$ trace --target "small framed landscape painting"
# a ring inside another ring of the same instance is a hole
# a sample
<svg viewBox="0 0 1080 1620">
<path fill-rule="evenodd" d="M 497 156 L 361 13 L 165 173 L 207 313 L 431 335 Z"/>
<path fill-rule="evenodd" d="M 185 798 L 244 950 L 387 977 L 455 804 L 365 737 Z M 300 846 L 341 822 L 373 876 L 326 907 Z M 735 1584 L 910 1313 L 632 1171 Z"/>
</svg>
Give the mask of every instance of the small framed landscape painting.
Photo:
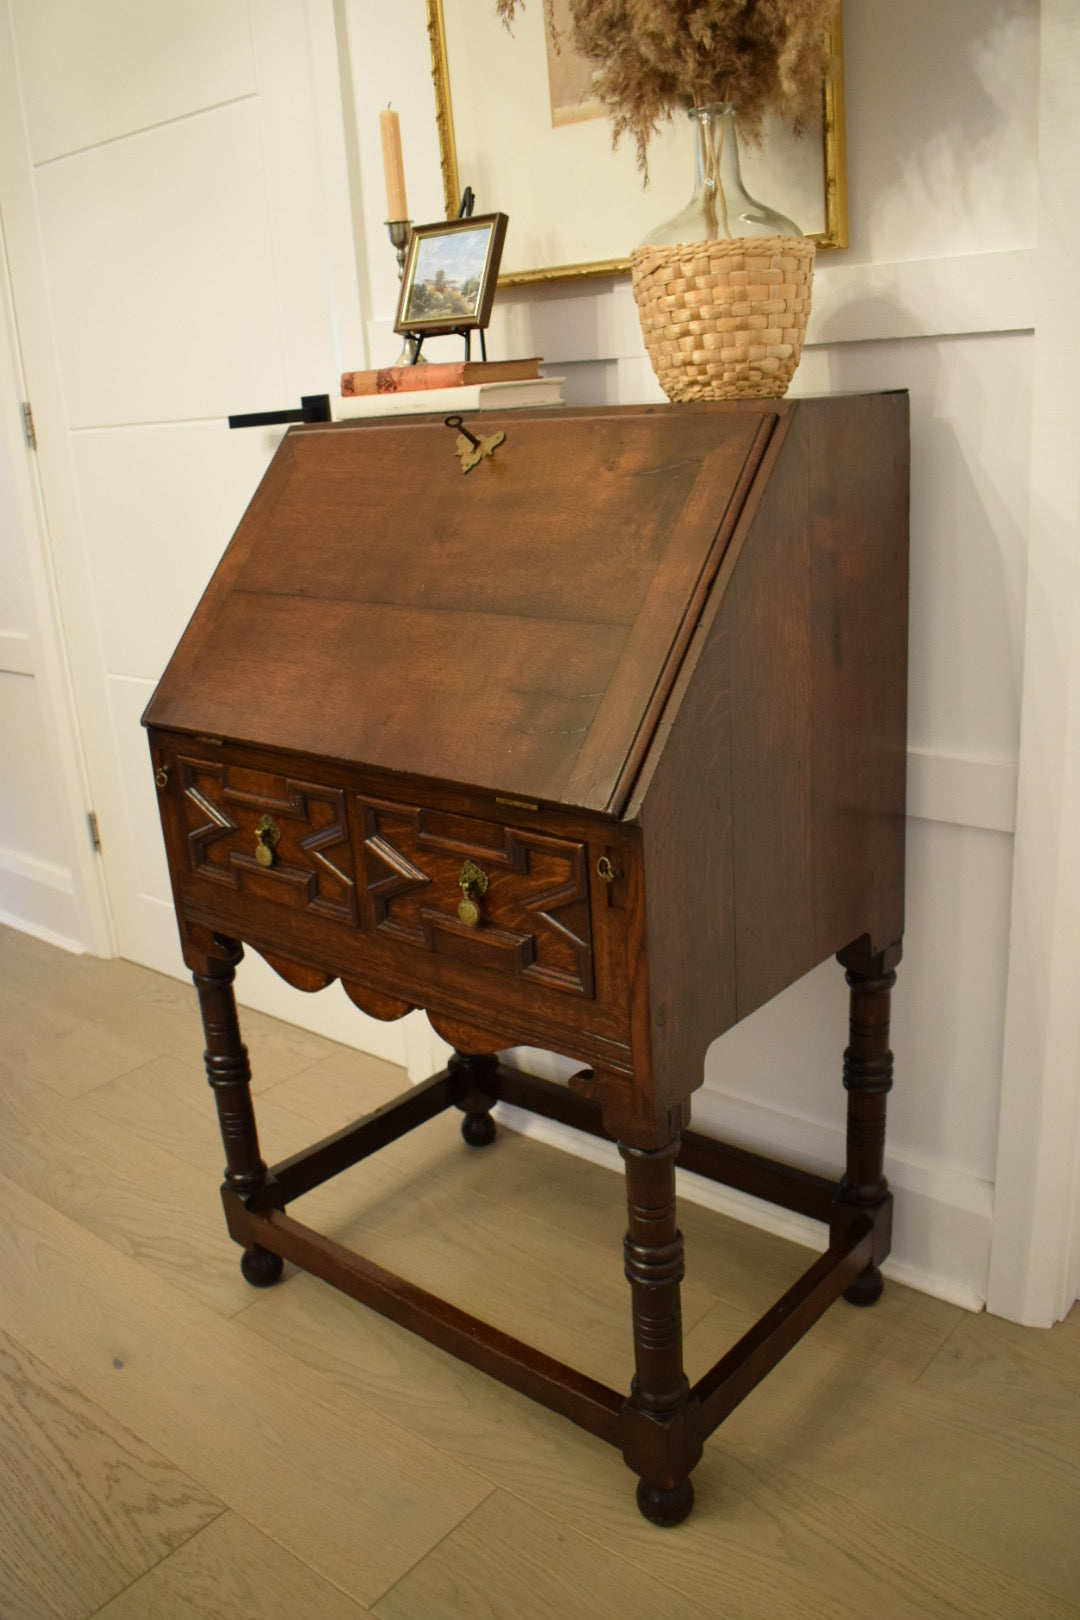
<svg viewBox="0 0 1080 1620">
<path fill-rule="evenodd" d="M 495 213 L 414 227 L 411 234 L 395 325 L 396 332 L 422 334 L 467 331 L 488 326 L 508 219 L 506 214 Z"/>
</svg>

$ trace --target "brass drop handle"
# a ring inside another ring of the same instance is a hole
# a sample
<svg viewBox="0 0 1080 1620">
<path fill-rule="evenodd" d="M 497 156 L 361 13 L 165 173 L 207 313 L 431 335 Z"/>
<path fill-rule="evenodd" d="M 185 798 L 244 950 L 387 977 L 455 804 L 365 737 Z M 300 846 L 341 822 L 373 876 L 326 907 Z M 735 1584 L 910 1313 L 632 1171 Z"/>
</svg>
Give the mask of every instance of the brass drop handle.
<svg viewBox="0 0 1080 1620">
<path fill-rule="evenodd" d="M 458 915 L 462 922 L 471 927 L 477 927 L 481 916 L 479 900 L 488 892 L 489 879 L 486 873 L 471 860 L 465 860 L 457 883 L 463 895 L 458 907 Z"/>
<path fill-rule="evenodd" d="M 264 815 L 256 826 L 255 833 L 256 843 L 255 858 L 259 865 L 267 868 L 273 865 L 275 857 L 275 849 L 281 838 L 281 831 L 269 815 Z"/>
</svg>

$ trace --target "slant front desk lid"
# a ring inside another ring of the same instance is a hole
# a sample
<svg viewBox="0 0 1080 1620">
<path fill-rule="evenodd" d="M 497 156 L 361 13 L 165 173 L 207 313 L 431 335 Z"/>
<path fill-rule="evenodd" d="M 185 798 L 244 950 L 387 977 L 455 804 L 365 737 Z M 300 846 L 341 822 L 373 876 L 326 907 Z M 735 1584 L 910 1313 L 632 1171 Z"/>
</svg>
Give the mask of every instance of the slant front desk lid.
<svg viewBox="0 0 1080 1620">
<path fill-rule="evenodd" d="M 143 716 L 148 725 L 290 750 L 526 798 L 618 814 L 756 476 L 783 405 L 751 404 L 485 417 L 472 430 L 507 435 L 494 455 L 463 476 L 452 429 L 431 420 L 302 428 L 287 433 Z"/>
</svg>

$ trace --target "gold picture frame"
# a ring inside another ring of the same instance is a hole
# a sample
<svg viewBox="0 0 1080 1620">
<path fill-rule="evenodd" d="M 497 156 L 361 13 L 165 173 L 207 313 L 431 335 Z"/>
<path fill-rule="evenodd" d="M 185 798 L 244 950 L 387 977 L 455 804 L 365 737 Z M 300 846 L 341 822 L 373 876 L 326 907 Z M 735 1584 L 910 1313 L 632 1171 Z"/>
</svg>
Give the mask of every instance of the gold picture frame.
<svg viewBox="0 0 1080 1620">
<path fill-rule="evenodd" d="M 489 322 L 508 216 L 495 213 L 415 226 L 411 229 L 394 330 L 403 335 L 459 333 L 486 328 Z"/>
<path fill-rule="evenodd" d="M 629 250 L 656 218 L 671 214 L 687 198 L 689 175 L 680 167 L 681 193 L 654 182 L 650 217 L 639 220 L 645 206 L 630 141 L 612 153 L 607 121 L 553 124 L 546 86 L 547 70 L 541 0 L 519 12 L 514 35 L 505 33 L 492 0 L 426 0 L 446 217 L 456 216 L 463 180 L 474 187 L 483 206 L 505 208 L 512 220 L 499 283 L 500 287 L 629 274 Z M 817 172 L 817 143 L 812 135 L 800 144 L 777 124 L 767 134 L 765 149 L 783 170 L 790 145 L 789 171 L 800 170 L 800 183 L 818 215 L 809 233 L 821 248 L 844 248 L 848 243 L 842 23 L 829 34 L 833 70 L 823 90 L 820 177 Z M 784 192 L 757 180 L 747 161 L 747 188 L 806 226 L 806 207 L 786 208 Z M 549 194 L 563 174 L 571 176 L 573 193 Z M 667 131 L 650 148 L 650 171 L 655 169 L 653 150 L 667 139 Z M 495 125 L 483 129 L 489 109 Z"/>
</svg>

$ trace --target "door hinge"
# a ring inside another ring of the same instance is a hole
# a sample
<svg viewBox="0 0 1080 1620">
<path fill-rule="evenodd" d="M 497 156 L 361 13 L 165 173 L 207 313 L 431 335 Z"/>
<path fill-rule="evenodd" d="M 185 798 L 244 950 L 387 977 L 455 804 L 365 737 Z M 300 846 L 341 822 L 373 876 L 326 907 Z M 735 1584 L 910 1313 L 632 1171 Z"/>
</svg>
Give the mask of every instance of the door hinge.
<svg viewBox="0 0 1080 1620">
<path fill-rule="evenodd" d="M 28 401 L 24 401 L 21 406 L 25 438 L 29 448 L 36 451 L 37 445 L 36 433 L 31 405 Z"/>
<path fill-rule="evenodd" d="M 100 852 L 102 848 L 98 819 L 95 812 L 91 811 L 87 813 L 87 820 L 90 837 L 92 845 L 95 851 Z"/>
</svg>

